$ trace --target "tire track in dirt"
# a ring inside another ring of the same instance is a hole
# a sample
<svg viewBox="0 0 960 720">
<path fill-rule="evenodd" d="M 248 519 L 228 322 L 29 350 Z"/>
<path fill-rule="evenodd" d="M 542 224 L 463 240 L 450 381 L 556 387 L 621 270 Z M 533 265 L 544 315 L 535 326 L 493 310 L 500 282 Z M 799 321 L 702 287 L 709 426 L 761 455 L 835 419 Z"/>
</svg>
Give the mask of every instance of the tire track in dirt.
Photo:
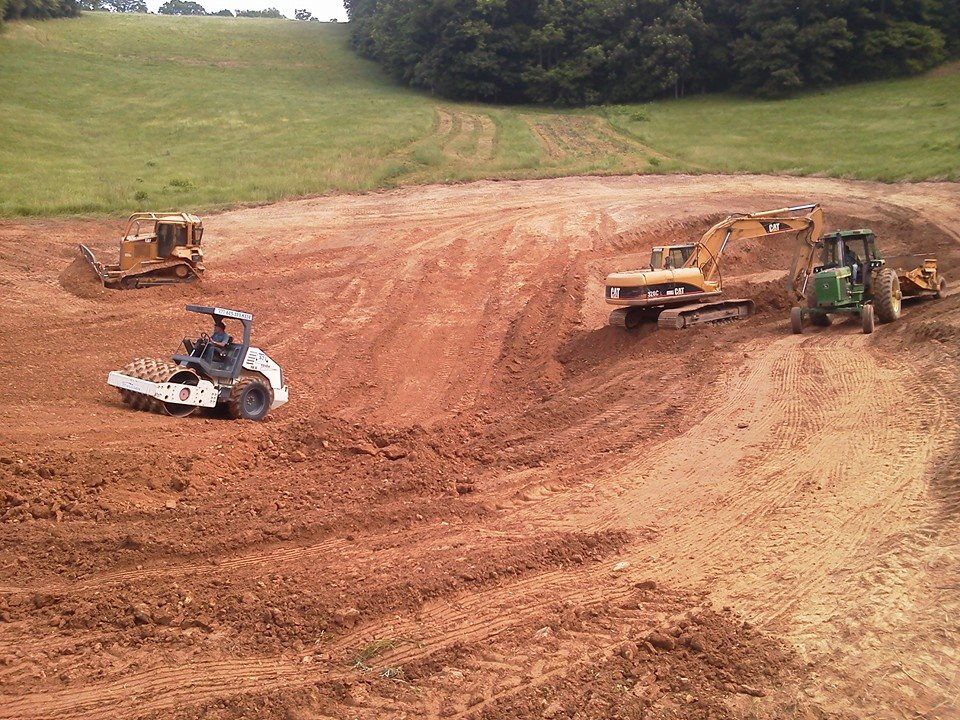
<svg viewBox="0 0 960 720">
<path fill-rule="evenodd" d="M 473 113 L 457 109 L 447 109 L 437 107 L 436 112 L 437 116 L 436 131 L 444 155 L 456 159 L 474 161 L 487 161 L 492 159 L 496 151 L 497 127 L 492 118 L 484 113 Z"/>
<path fill-rule="evenodd" d="M 658 161 L 670 160 L 668 157 L 630 138 L 619 134 L 603 118 L 583 116 L 553 115 L 525 115 L 524 119 L 539 144 L 544 155 L 555 160 L 561 160 L 572 156 L 579 157 L 639 155 L 648 160 L 654 158 Z"/>
<path fill-rule="evenodd" d="M 785 372 L 784 358 L 795 354 L 793 369 L 801 367 L 814 355 L 824 361 L 827 375 L 862 355 L 846 346 L 850 338 L 843 336 L 824 347 L 820 339 L 786 338 L 770 345 L 739 381 L 730 383 L 723 401 L 706 419 L 676 440 L 668 442 L 654 456 L 629 464 L 623 472 L 607 475 L 605 482 L 622 484 L 591 504 L 576 493 L 554 494 L 582 509 L 558 508 L 551 498 L 548 510 L 536 503 L 517 519 L 555 529 L 566 527 L 643 529 L 649 516 L 644 512 L 650 490 L 643 485 L 623 485 L 659 467 L 660 491 L 671 497 L 683 496 L 684 508 L 708 502 L 718 493 L 716 488 L 704 489 L 695 472 L 676 462 L 680 448 L 696 445 L 709 455 L 700 459 L 728 484 L 722 489 L 732 495 L 708 536 L 697 530 L 682 529 L 675 536 L 636 547 L 622 556 L 632 566 L 625 571 L 614 571 L 612 562 L 603 570 L 550 571 L 504 586 L 426 605 L 420 615 L 426 622 L 410 619 L 375 622 L 333 643 L 330 651 L 344 653 L 360 644 L 360 637 L 415 638 L 417 642 L 383 654 L 378 660 L 381 665 L 404 665 L 458 643 L 490 642 L 519 623 L 533 621 L 547 601 L 563 601 L 583 606 L 628 596 L 635 582 L 645 578 L 652 570 L 645 558 L 654 546 L 662 553 L 655 572 L 659 578 L 690 581 L 690 572 L 676 573 L 676 563 L 691 545 L 697 547 L 703 575 L 729 567 L 742 553 L 732 538 L 770 514 L 782 510 L 794 481 L 776 482 L 784 449 L 822 458 L 830 453 L 802 451 L 795 444 L 799 437 L 823 437 L 821 426 L 774 437 L 775 448 L 766 442 L 767 428 L 782 417 L 775 399 L 781 393 L 790 398 L 799 388 L 768 381 L 802 377 L 793 371 Z M 133 689 L 127 709 L 164 710 L 189 697 L 195 702 L 221 694 L 232 685 L 232 692 L 302 685 L 320 676 L 267 659 L 194 664 L 187 672 L 151 672 L 126 678 L 125 688 Z M 30 708 L 54 709 L 59 717 L 104 717 L 103 712 L 118 712 L 125 706 L 116 701 L 117 683 L 107 683 L 98 692 L 90 688 L 81 698 L 46 696 L 42 703 L 4 702 L 23 718 L 35 717 Z M 769 621 L 785 613 L 788 596 L 796 604 L 824 574 L 822 563 L 811 567 L 813 578 L 794 584 L 774 575 L 772 583 L 762 584 L 763 577 L 752 577 L 749 586 L 757 612 L 768 606 L 777 609 L 765 617 Z M 896 383 L 880 383 L 881 394 L 863 380 L 872 373 L 861 369 L 852 380 L 840 382 L 876 399 L 866 406 L 871 413 L 889 411 L 898 398 Z M 804 561 L 788 556 L 780 561 L 791 567 L 809 566 L 809 554 L 819 546 L 796 537 L 793 544 Z M 854 556 L 866 539 L 865 529 L 884 521 L 886 508 L 869 523 L 863 523 L 846 549 Z M 729 425 L 731 416 L 751 418 L 749 433 Z M 924 449 L 918 443 L 903 465 L 913 461 Z M 850 564 L 850 554 L 832 558 L 833 564 Z M 762 549 L 754 544 L 751 555 L 766 563 Z M 842 523 L 830 540 L 839 540 L 845 529 Z M 761 488 L 748 480 L 753 476 L 765 481 Z M 899 489 L 880 483 L 886 493 Z M 856 516 L 856 508 L 848 508 L 847 516 Z M 563 519 L 549 523 L 543 521 L 554 516 Z M 864 457 L 876 454 L 869 446 Z M 710 438 L 706 446 L 698 438 Z M 755 447 L 753 459 L 745 459 Z M 182 688 L 189 677 L 189 690 Z"/>
</svg>

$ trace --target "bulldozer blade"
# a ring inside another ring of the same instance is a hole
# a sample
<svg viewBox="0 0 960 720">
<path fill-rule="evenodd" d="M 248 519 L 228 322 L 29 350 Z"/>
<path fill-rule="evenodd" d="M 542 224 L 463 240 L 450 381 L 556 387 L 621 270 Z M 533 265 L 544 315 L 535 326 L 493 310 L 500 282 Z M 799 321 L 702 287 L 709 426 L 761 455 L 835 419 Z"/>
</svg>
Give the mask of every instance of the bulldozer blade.
<svg viewBox="0 0 960 720">
<path fill-rule="evenodd" d="M 106 282 L 106 276 L 102 264 L 98 262 L 90 249 L 83 244 L 79 244 L 79 248 L 83 256 L 94 271 L 101 282 Z"/>
</svg>

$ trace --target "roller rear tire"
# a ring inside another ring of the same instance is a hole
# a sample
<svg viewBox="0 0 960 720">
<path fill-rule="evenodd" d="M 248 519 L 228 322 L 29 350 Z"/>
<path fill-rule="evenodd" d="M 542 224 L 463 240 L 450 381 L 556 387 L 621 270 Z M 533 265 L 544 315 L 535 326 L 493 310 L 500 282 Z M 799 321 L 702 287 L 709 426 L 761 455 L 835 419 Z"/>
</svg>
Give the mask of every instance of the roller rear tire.
<svg viewBox="0 0 960 720">
<path fill-rule="evenodd" d="M 274 399 L 273 389 L 263 381 L 257 378 L 243 377 L 238 380 L 232 389 L 227 408 L 231 417 L 235 419 L 244 419 L 258 421 L 263 419 L 269 411 Z"/>
</svg>

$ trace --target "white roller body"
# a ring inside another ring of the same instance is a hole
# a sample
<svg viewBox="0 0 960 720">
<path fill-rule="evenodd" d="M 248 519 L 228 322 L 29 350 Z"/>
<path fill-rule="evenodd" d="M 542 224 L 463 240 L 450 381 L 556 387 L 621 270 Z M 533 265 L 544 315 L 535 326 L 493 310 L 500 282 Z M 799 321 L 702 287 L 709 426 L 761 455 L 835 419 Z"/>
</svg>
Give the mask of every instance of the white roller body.
<svg viewBox="0 0 960 720">
<path fill-rule="evenodd" d="M 274 400 L 270 409 L 274 409 L 288 402 L 288 388 L 283 382 L 281 367 L 276 363 L 264 352 L 258 348 L 250 347 L 242 364 L 243 368 L 261 374 L 270 384 L 274 394 Z"/>
<path fill-rule="evenodd" d="M 135 392 L 167 402 L 191 406 L 210 407 L 216 407 L 219 394 L 218 390 L 210 381 L 200 379 L 197 385 L 188 385 L 176 383 L 155 383 L 142 379 L 129 376 L 117 371 L 113 371 L 108 374 L 108 384 L 115 387 Z"/>
</svg>

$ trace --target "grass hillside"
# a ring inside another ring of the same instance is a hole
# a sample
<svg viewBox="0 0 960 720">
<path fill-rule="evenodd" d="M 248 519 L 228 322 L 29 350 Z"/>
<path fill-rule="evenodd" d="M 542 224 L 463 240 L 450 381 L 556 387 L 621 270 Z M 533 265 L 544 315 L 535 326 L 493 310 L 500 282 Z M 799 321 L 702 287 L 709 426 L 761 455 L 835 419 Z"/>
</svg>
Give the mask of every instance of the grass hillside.
<svg viewBox="0 0 960 720">
<path fill-rule="evenodd" d="M 871 179 L 960 179 L 960 71 L 948 69 L 924 78 L 864 85 L 773 103 L 717 95 L 652 104 L 571 111 L 526 107 L 496 107 L 450 103 L 394 85 L 371 63 L 358 60 L 347 48 L 347 26 L 272 20 L 85 14 L 77 19 L 9 23 L 0 37 L 0 216 L 123 212 L 139 208 L 204 210 L 230 204 L 333 191 L 354 191 L 417 182 L 590 173 L 744 171 L 824 174 Z"/>
</svg>

